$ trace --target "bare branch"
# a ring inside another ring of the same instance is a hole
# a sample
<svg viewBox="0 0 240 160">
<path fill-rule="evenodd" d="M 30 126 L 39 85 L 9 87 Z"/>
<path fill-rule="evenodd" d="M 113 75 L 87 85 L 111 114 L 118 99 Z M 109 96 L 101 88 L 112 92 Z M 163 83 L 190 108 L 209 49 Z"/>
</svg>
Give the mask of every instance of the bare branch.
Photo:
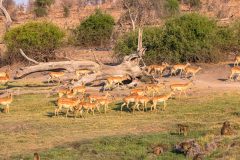
<svg viewBox="0 0 240 160">
<path fill-rule="evenodd" d="M 21 55 L 29 61 L 30 61 L 36 64 L 38 64 L 40 63 L 35 60 L 30 58 L 24 53 L 22 49 L 20 49 L 20 51 Z"/>
<path fill-rule="evenodd" d="M 0 11 L 1 9 L 6 19 L 6 29 L 8 30 L 12 23 L 12 21 L 11 17 L 6 9 L 3 5 L 3 1 L 5 0 L 0 0 Z"/>
<path fill-rule="evenodd" d="M 105 65 L 98 59 L 93 51 L 94 50 L 91 50 L 89 51 L 93 54 L 95 62 L 96 62 L 101 66 Z"/>
</svg>

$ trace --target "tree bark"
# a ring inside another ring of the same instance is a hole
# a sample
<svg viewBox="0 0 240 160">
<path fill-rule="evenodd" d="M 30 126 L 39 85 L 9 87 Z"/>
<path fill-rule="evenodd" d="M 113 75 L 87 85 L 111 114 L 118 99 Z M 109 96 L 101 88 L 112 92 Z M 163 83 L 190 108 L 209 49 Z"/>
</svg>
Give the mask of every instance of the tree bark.
<svg viewBox="0 0 240 160">
<path fill-rule="evenodd" d="M 12 23 L 12 21 L 11 17 L 6 9 L 3 5 L 3 1 L 5 0 L 0 0 L 0 9 L 3 13 L 6 19 L 6 24 L 5 22 L 6 26 L 6 30 L 8 30 L 10 27 Z"/>
</svg>

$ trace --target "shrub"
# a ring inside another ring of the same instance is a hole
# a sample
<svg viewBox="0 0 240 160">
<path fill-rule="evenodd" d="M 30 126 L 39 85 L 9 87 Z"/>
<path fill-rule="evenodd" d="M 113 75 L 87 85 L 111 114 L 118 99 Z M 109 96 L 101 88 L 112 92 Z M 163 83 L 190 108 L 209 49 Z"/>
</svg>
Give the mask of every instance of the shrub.
<svg viewBox="0 0 240 160">
<path fill-rule="evenodd" d="M 42 17 L 47 15 L 48 13 L 48 7 L 52 5 L 51 4 L 55 3 L 54 2 L 54 0 L 36 0 L 35 3 L 36 8 L 34 10 L 36 16 L 38 17 Z"/>
<path fill-rule="evenodd" d="M 223 51 L 229 50 L 228 45 L 232 45 L 236 44 L 231 42 L 233 38 L 233 32 L 225 28 L 219 28 L 214 21 L 210 20 L 206 17 L 195 14 L 187 14 L 180 17 L 173 18 L 167 21 L 164 27 L 152 28 L 145 28 L 143 34 L 143 44 L 147 49 L 145 60 L 149 63 L 158 63 L 163 61 L 174 62 L 216 62 L 221 60 L 225 58 L 226 54 L 220 52 Z M 128 33 L 119 39 L 115 47 L 115 52 L 117 56 L 122 56 L 131 52 L 136 51 L 137 45 L 137 33 Z"/>
<path fill-rule="evenodd" d="M 100 47 L 107 46 L 110 42 L 110 41 L 114 26 L 114 20 L 112 16 L 104 13 L 102 11 L 98 10 L 96 10 L 96 12 L 89 17 L 78 26 L 75 30 L 76 38 L 76 42 L 78 45 L 85 46 L 102 46 Z"/>
<path fill-rule="evenodd" d="M 165 4 L 165 8 L 167 12 L 171 15 L 174 15 L 179 12 L 179 4 L 178 0 L 166 0 Z"/>
<path fill-rule="evenodd" d="M 53 54 L 54 49 L 58 47 L 61 42 L 62 38 L 64 37 L 64 33 L 58 27 L 51 23 L 45 22 L 29 22 L 25 24 L 12 29 L 8 32 L 5 34 L 4 39 L 6 43 L 10 59 L 13 60 L 17 60 L 22 59 L 21 55 L 19 55 L 19 49 L 21 48 L 29 56 L 41 61 L 48 60 L 54 57 Z"/>
</svg>

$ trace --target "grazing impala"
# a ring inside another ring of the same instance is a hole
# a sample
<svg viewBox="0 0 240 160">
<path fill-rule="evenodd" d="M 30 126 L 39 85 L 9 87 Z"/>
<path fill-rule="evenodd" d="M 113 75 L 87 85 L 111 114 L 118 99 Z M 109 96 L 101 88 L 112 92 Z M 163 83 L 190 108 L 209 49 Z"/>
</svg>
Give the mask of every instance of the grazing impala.
<svg viewBox="0 0 240 160">
<path fill-rule="evenodd" d="M 235 59 L 234 66 L 238 66 L 238 65 L 240 62 L 240 56 L 236 56 Z"/>
<path fill-rule="evenodd" d="M 138 96 L 136 99 L 136 105 L 135 103 L 136 107 L 136 108 L 140 108 L 139 107 L 142 103 L 143 107 L 143 111 L 145 111 L 147 108 L 147 103 L 151 101 L 151 98 L 150 98 L 146 96 Z"/>
<path fill-rule="evenodd" d="M 184 83 L 179 83 L 170 85 L 171 90 L 175 92 L 176 91 L 180 91 L 179 98 L 181 97 L 182 92 L 184 92 L 185 96 L 187 96 L 186 91 L 186 90 L 190 88 L 190 87 L 193 83 L 191 80 L 190 82 Z"/>
<path fill-rule="evenodd" d="M 194 78 L 196 74 L 197 73 L 203 68 L 199 67 L 197 68 L 193 67 L 189 67 L 191 66 L 187 67 L 185 70 L 185 74 L 186 72 L 185 77 L 189 76 L 187 75 L 192 75 L 191 78 Z"/>
<path fill-rule="evenodd" d="M 79 69 L 81 70 L 77 70 L 75 71 L 76 75 L 76 78 L 78 81 L 81 76 L 85 76 L 90 74 L 94 72 L 93 71 L 86 69 Z"/>
<path fill-rule="evenodd" d="M 53 83 L 53 79 L 58 79 L 58 83 L 60 84 L 60 80 L 61 82 L 60 77 L 62 77 L 66 74 L 63 72 L 50 72 L 49 75 L 48 84 L 51 80 Z"/>
<path fill-rule="evenodd" d="M 237 75 L 236 79 L 238 80 L 238 79 L 240 72 L 240 67 L 238 66 L 234 66 L 236 67 L 231 68 L 231 72 L 230 79 L 231 81 L 233 79 L 235 75 Z"/>
<path fill-rule="evenodd" d="M 108 92 L 104 95 L 106 96 L 103 96 L 99 95 L 101 96 L 97 95 L 90 95 L 89 98 L 91 103 L 100 99 L 107 99 L 110 95 Z"/>
<path fill-rule="evenodd" d="M 0 105 L 6 106 L 5 107 L 4 109 L 5 113 L 9 113 L 10 112 L 9 107 L 9 106 L 12 102 L 13 101 L 13 97 L 11 93 L 10 95 L 6 97 L 0 98 Z"/>
<path fill-rule="evenodd" d="M 189 65 L 190 67 L 190 63 L 186 63 L 188 64 L 181 64 L 173 65 L 173 66 L 171 70 L 171 76 L 173 76 L 173 74 L 176 75 L 177 71 L 180 70 L 180 74 L 182 77 L 182 73 Z"/>
<path fill-rule="evenodd" d="M 10 78 L 8 74 L 6 72 L 5 76 L 1 77 L 0 78 L 0 84 L 5 85 L 9 82 Z"/>
<path fill-rule="evenodd" d="M 124 105 L 125 106 L 126 104 L 126 106 L 129 110 L 129 104 L 132 103 L 136 103 L 136 98 L 137 100 L 138 96 L 137 94 L 132 94 L 134 95 L 125 96 L 127 97 L 123 98 L 123 102 L 124 102 L 121 106 L 121 113 Z"/>
<path fill-rule="evenodd" d="M 105 85 L 113 87 L 112 86 L 116 84 L 117 84 L 118 89 L 120 84 L 123 85 L 123 81 L 126 80 L 127 80 L 131 78 L 127 75 L 123 75 L 125 76 L 118 76 L 108 77 L 107 80 L 107 84 Z"/>
<path fill-rule="evenodd" d="M 57 102 L 57 107 L 55 109 L 55 116 L 58 116 L 60 109 L 61 111 L 63 107 L 64 108 L 67 109 L 66 116 L 67 118 L 68 114 L 68 113 L 70 110 L 73 111 L 73 108 L 77 106 L 80 102 L 80 101 L 79 99 L 69 98 L 59 98 Z"/>
<path fill-rule="evenodd" d="M 153 103 L 151 107 L 151 112 L 154 108 L 155 111 L 157 108 L 157 104 L 161 102 L 163 102 L 164 105 L 163 110 L 165 110 L 167 105 L 166 102 L 174 93 L 175 92 L 170 92 L 169 94 L 158 96 L 152 98 L 152 101 Z"/>
</svg>

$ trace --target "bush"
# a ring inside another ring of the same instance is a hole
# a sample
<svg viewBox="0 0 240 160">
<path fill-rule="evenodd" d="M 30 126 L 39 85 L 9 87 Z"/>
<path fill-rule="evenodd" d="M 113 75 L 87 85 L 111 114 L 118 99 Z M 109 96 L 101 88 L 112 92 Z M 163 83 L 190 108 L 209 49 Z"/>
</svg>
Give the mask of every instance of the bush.
<svg viewBox="0 0 240 160">
<path fill-rule="evenodd" d="M 4 39 L 6 43 L 10 59 L 13 60 L 21 60 L 22 58 L 20 54 L 19 56 L 19 51 L 20 47 L 26 54 L 35 59 L 42 61 L 46 61 L 54 57 L 53 54 L 54 49 L 58 47 L 61 42 L 62 38 L 64 37 L 64 33 L 58 27 L 51 23 L 45 22 L 30 22 L 12 29 L 8 32 L 5 34 Z"/>
<path fill-rule="evenodd" d="M 149 63 L 158 63 L 163 61 L 174 62 L 216 62 L 224 59 L 226 55 L 223 51 L 229 50 L 228 45 L 235 45 L 237 44 L 232 42 L 235 34 L 227 28 L 219 28 L 214 21 L 210 20 L 206 17 L 195 14 L 188 14 L 178 17 L 168 20 L 164 26 L 165 27 L 151 28 L 145 28 L 143 34 L 143 44 L 147 49 L 145 60 Z M 115 52 L 117 56 L 122 56 L 130 53 L 136 51 L 137 45 L 137 33 L 127 33 L 118 41 L 115 47 Z M 240 32 L 240 26 L 239 29 Z"/>
<path fill-rule="evenodd" d="M 35 3 L 36 8 L 34 10 L 36 16 L 38 17 L 42 17 L 48 15 L 48 9 L 47 7 L 51 6 L 54 2 L 54 0 L 36 0 Z"/>
<path fill-rule="evenodd" d="M 76 42 L 78 45 L 85 46 L 102 46 L 100 47 L 107 46 L 110 42 L 110 41 L 114 26 L 114 20 L 112 16 L 104 13 L 102 11 L 98 10 L 96 10 L 96 12 L 80 24 L 75 30 L 76 38 Z"/>
<path fill-rule="evenodd" d="M 167 12 L 171 15 L 174 15 L 179 12 L 179 4 L 178 0 L 166 0 L 165 4 L 165 8 Z"/>
</svg>

